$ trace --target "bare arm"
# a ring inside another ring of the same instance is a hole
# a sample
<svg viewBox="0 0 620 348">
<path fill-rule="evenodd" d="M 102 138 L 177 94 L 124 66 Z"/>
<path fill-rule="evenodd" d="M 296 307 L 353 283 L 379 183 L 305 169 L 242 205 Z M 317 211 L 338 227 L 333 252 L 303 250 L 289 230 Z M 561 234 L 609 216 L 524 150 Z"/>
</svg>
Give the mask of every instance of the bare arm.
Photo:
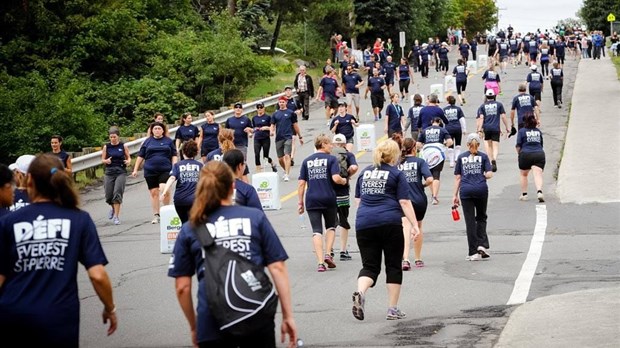
<svg viewBox="0 0 620 348">
<path fill-rule="evenodd" d="M 304 211 L 304 195 L 306 187 L 306 181 L 304 180 L 298 180 L 298 213 L 303 215 Z"/>
<path fill-rule="evenodd" d="M 112 334 L 116 331 L 118 322 L 116 315 L 116 308 L 114 304 L 111 282 L 107 273 L 103 265 L 99 264 L 91 267 L 87 271 L 92 285 L 100 300 L 104 306 L 104 309 L 102 315 L 104 325 L 109 321 L 110 323 L 107 332 L 108 336 Z"/>
<path fill-rule="evenodd" d="M 165 185 L 162 194 L 161 192 L 162 197 L 168 196 L 169 194 L 170 187 L 175 183 L 176 179 L 176 177 L 172 175 L 170 175 Z"/>
<path fill-rule="evenodd" d="M 347 181 L 347 179 L 340 176 L 340 174 L 335 174 L 331 176 L 334 183 L 341 185 L 346 185 Z"/>
<path fill-rule="evenodd" d="M 406 217 L 409 221 L 412 226 L 411 234 L 413 239 L 416 240 L 420 234 L 420 231 L 418 227 L 418 224 L 411 200 L 407 199 L 400 199 L 399 202 L 402 210 Z"/>
<path fill-rule="evenodd" d="M 144 160 L 145 159 L 139 156 L 138 156 L 134 165 L 134 168 L 132 174 L 133 177 L 136 177 L 141 164 L 142 164 Z"/>
<path fill-rule="evenodd" d="M 131 162 L 131 156 L 127 145 L 125 143 L 124 145 L 124 149 L 125 159 L 124 161 L 125 165 L 129 165 Z"/>
<path fill-rule="evenodd" d="M 287 333 L 289 338 L 288 348 L 292 348 L 296 347 L 297 337 L 297 331 L 295 322 L 293 317 L 293 313 L 291 295 L 288 272 L 284 261 L 278 261 L 270 264 L 267 267 L 274 281 L 280 303 L 282 315 L 281 334 L 281 342 L 284 343 Z"/>
<path fill-rule="evenodd" d="M 192 297 L 192 279 L 189 275 L 175 278 L 175 289 L 177 298 L 180 306 L 189 324 L 193 343 L 195 347 L 198 345 L 196 333 L 196 315 L 194 309 Z"/>
<path fill-rule="evenodd" d="M 459 174 L 460 175 L 455 175 L 454 193 L 453 196 L 453 204 L 458 206 L 459 205 L 460 205 L 459 197 L 459 193 L 461 181 L 461 175 Z"/>
</svg>

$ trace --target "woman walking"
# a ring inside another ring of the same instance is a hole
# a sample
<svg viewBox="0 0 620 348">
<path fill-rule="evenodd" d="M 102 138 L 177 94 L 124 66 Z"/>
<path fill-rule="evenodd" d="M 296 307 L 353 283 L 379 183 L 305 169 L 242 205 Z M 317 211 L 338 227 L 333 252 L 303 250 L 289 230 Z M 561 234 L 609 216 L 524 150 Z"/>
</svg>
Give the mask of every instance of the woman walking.
<svg viewBox="0 0 620 348">
<path fill-rule="evenodd" d="M 403 276 L 402 265 L 402 258 L 404 247 L 402 216 L 404 215 L 412 227 L 408 234 L 409 238 L 417 239 L 420 233 L 415 213 L 410 198 L 410 190 L 405 174 L 394 166 L 400 161 L 401 153 L 398 145 L 395 141 L 388 139 L 377 146 L 373 153 L 373 164 L 365 168 L 358 177 L 355 194 L 358 205 L 356 220 L 356 237 L 362 260 L 362 268 L 359 273 L 357 281 L 357 289 L 353 294 L 352 315 L 359 320 L 363 320 L 365 316 L 365 297 L 367 290 L 375 285 L 381 270 L 382 255 L 385 255 L 385 267 L 388 298 L 387 320 L 394 320 L 406 318 L 406 314 L 398 308 L 398 304 Z"/>
<path fill-rule="evenodd" d="M 206 111 L 205 115 L 207 122 L 202 125 L 201 128 L 199 137 L 198 142 L 200 145 L 200 151 L 202 162 L 205 163 L 208 155 L 212 151 L 218 148 L 218 135 L 220 131 L 220 127 L 218 123 L 216 123 L 214 119 L 214 114 L 210 111 Z"/>
<path fill-rule="evenodd" d="M 77 276 L 81 264 L 86 270 L 94 290 L 103 306 L 102 315 L 103 323 L 108 324 L 107 335 L 113 334 L 117 328 L 117 316 L 110 279 L 104 267 L 108 262 L 101 245 L 95 224 L 89 214 L 78 207 L 79 199 L 71 178 L 58 158 L 51 154 L 41 154 L 34 159 L 28 169 L 28 190 L 32 203 L 0 219 L 0 331 L 6 339 L 12 335 L 20 340 L 18 345 L 32 347 L 78 347 L 80 334 L 80 301 Z"/>
<path fill-rule="evenodd" d="M 406 103 L 409 91 L 409 86 L 414 80 L 413 76 L 413 72 L 408 63 L 406 58 L 400 58 L 400 63 L 396 71 L 396 75 L 399 85 L 399 90 L 401 94 L 401 100 L 402 98 Z"/>
<path fill-rule="evenodd" d="M 102 161 L 105 167 L 104 182 L 105 199 L 107 204 L 112 207 L 107 217 L 112 220 L 115 225 L 120 225 L 119 215 L 126 183 L 127 172 L 126 168 L 131 162 L 130 152 L 126 144 L 120 141 L 120 133 L 118 127 L 111 127 L 109 131 L 109 143 L 105 144 L 102 150 Z"/>
<path fill-rule="evenodd" d="M 247 166 L 242 152 L 237 149 L 231 149 L 222 156 L 222 161 L 229 165 L 233 171 L 235 178 L 235 188 L 233 196 L 233 199 L 236 205 L 252 207 L 261 210 L 263 210 L 259 197 L 255 188 L 251 185 L 242 180 L 245 174 L 246 166 Z"/>
<path fill-rule="evenodd" d="M 421 131 L 417 141 L 418 142 L 417 146 L 422 149 L 422 156 L 429 165 L 434 180 L 433 181 L 431 186 L 432 200 L 433 205 L 439 205 L 438 194 L 440 187 L 440 175 L 445 163 L 445 154 L 447 147 L 453 146 L 453 140 L 447 130 L 443 127 L 441 118 L 435 117 L 432 122 L 432 125 Z"/>
<path fill-rule="evenodd" d="M 423 234 L 422 223 L 427 209 L 428 203 L 427 197 L 424 188 L 432 184 L 433 178 L 428 165 L 422 158 L 417 157 L 417 150 L 416 141 L 411 138 L 406 138 L 402 141 L 401 152 L 402 154 L 400 163 L 398 167 L 405 175 L 408 183 L 411 189 L 411 200 L 417 221 L 417 225 L 420 232 L 418 237 L 414 242 L 414 267 L 419 268 L 424 267 L 424 261 L 422 260 L 421 253 L 423 241 Z M 402 264 L 402 271 L 408 271 L 411 267 L 411 263 L 409 259 L 410 245 L 410 236 L 411 226 L 407 218 L 403 217 L 404 248 Z"/>
<path fill-rule="evenodd" d="M 183 145 L 182 149 L 185 159 L 178 162 L 173 165 L 170 175 L 162 192 L 162 199 L 169 201 L 169 191 L 172 185 L 176 182 L 175 190 L 173 199 L 175 210 L 180 219 L 183 223 L 187 222 L 189 217 L 189 212 L 194 202 L 196 187 L 203 164 L 194 159 L 198 151 L 198 146 L 194 140 L 189 140 Z"/>
<path fill-rule="evenodd" d="M 63 163 L 64 169 L 68 174 L 72 174 L 72 164 L 70 155 L 62 149 L 63 141 L 63 137 L 59 135 L 53 135 L 51 138 L 51 145 L 52 153 L 58 157 L 61 161 Z"/>
<path fill-rule="evenodd" d="M 463 153 L 458 157 L 455 168 L 455 186 L 453 200 L 455 206 L 462 204 L 468 243 L 468 255 L 466 259 L 470 261 L 476 261 L 489 258 L 490 254 L 488 253 L 489 243 L 486 230 L 487 220 L 488 189 L 487 182 L 493 175 L 489 158 L 486 154 L 478 150 L 481 142 L 480 138 L 477 133 L 470 133 L 467 137 L 467 142 L 468 150 Z"/>
<path fill-rule="evenodd" d="M 273 171 L 277 171 L 269 155 L 271 142 L 270 134 L 271 124 L 271 116 L 265 113 L 265 108 L 263 103 L 256 104 L 257 114 L 252 119 L 252 125 L 254 129 L 254 149 L 256 172 L 263 172 L 262 159 L 265 159 L 272 168 Z"/>
<path fill-rule="evenodd" d="M 467 85 L 469 70 L 466 65 L 466 61 L 462 59 L 459 59 L 457 65 L 453 70 L 453 75 L 456 80 L 456 85 L 457 93 L 460 105 L 462 106 L 466 103 L 465 96 L 465 92 Z"/>
<path fill-rule="evenodd" d="M 452 96 L 448 96 L 446 99 L 449 105 L 444 108 L 443 110 L 448 122 L 445 127 L 453 141 L 452 145 L 449 146 L 446 153 L 451 168 L 454 167 L 456 159 L 460 153 L 462 138 L 463 135 L 467 134 L 466 129 L 465 116 L 462 109 L 455 105 L 456 99 Z"/>
<path fill-rule="evenodd" d="M 194 204 L 190 211 L 189 222 L 183 225 L 176 241 L 167 276 L 175 278 L 175 290 L 179 304 L 190 328 L 192 344 L 196 347 L 276 347 L 275 324 L 272 320 L 267 328 L 243 337 L 230 337 L 221 332 L 212 315 L 214 308 L 210 308 L 206 300 L 205 282 L 213 280 L 205 278 L 203 254 L 204 250 L 196 234 L 197 226 L 207 224 L 214 233 L 215 242 L 249 259 L 258 267 L 267 267 L 272 278 L 279 299 L 282 316 L 280 329 L 282 342 L 289 336 L 288 348 L 293 348 L 297 339 L 297 330 L 293 316 L 288 271 L 285 262 L 288 256 L 270 222 L 262 211 L 247 207 L 233 205 L 234 177 L 229 165 L 214 160 L 205 165 L 201 171 Z M 198 284 L 196 308 L 192 297 L 192 279 L 195 274 L 197 278 Z M 233 223 L 240 229 L 234 233 L 227 227 Z M 234 247 L 247 245 L 248 249 Z M 237 223 L 243 220 L 243 225 Z"/>
<path fill-rule="evenodd" d="M 562 99 L 563 77 L 563 71 L 559 62 L 555 62 L 550 72 L 551 78 L 550 82 L 553 95 L 554 107 L 561 108 L 562 106 Z"/>
<path fill-rule="evenodd" d="M 154 217 L 150 224 L 156 224 L 160 222 L 159 207 L 160 209 L 160 193 L 167 181 L 172 167 L 177 161 L 177 152 L 173 140 L 164 135 L 167 127 L 163 123 L 153 122 L 150 127 L 152 136 L 146 139 L 141 147 L 132 173 L 132 177 L 136 177 L 141 164 L 144 163 L 144 176 L 150 195 L 152 210 Z M 169 197 L 163 200 L 164 205 L 170 204 Z"/>
<path fill-rule="evenodd" d="M 528 175 L 532 170 L 535 185 L 537 192 L 537 198 L 540 203 L 544 202 L 544 196 L 542 191 L 543 181 L 543 173 L 546 161 L 543 146 L 543 137 L 542 133 L 537 127 L 537 120 L 533 113 L 529 113 L 524 118 L 525 122 L 525 126 L 518 131 L 516 143 L 516 150 L 518 154 L 518 161 L 520 172 L 520 184 L 522 193 L 518 200 L 526 201 L 528 198 L 527 190 L 528 184 Z"/>
<path fill-rule="evenodd" d="M 189 140 L 195 140 L 200 137 L 200 129 L 196 126 L 192 124 L 192 117 L 191 113 L 187 112 L 181 116 L 181 125 L 177 130 L 175 134 L 175 143 L 177 151 L 180 155 L 180 159 L 186 159 L 182 150 L 182 146 Z"/>
<path fill-rule="evenodd" d="M 402 135 L 403 131 L 403 127 L 405 122 L 404 113 L 402 108 L 399 103 L 400 101 L 400 97 L 398 93 L 394 93 L 390 95 L 391 102 L 386 108 L 386 116 L 384 130 L 388 137 L 391 138 L 394 133 L 398 133 Z"/>
</svg>

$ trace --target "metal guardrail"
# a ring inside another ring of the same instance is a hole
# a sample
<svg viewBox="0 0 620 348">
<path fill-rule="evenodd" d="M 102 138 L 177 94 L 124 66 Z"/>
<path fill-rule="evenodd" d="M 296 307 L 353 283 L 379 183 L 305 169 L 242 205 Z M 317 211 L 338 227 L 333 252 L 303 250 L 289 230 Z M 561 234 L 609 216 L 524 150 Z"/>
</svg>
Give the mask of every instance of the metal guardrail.
<svg viewBox="0 0 620 348">
<path fill-rule="evenodd" d="M 72 164 L 72 169 L 74 173 L 102 165 L 101 156 L 102 150 L 74 158 L 71 160 Z M 256 111 L 256 105 L 262 103 L 266 106 L 276 105 L 279 97 L 285 95 L 285 93 L 280 93 L 273 96 L 254 101 L 243 105 L 243 115 L 246 115 Z M 126 143 L 131 156 L 139 152 L 140 147 L 147 137 L 143 137 Z M 219 120 L 223 121 L 234 114 L 234 110 L 232 109 L 214 115 L 216 122 Z M 198 127 L 207 122 L 204 117 L 192 122 L 192 123 Z M 179 126 L 169 129 L 169 137 L 173 139 Z"/>
</svg>

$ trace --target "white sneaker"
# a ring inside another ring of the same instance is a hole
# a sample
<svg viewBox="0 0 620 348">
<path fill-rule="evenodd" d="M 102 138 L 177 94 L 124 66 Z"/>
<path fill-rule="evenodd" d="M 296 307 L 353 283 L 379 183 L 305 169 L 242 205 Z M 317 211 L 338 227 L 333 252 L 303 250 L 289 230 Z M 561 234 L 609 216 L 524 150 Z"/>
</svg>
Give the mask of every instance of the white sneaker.
<svg viewBox="0 0 620 348">
<path fill-rule="evenodd" d="M 156 224 L 160 223 L 160 217 L 159 215 L 155 215 L 152 221 L 151 220 L 151 224 Z"/>
<path fill-rule="evenodd" d="M 520 201 L 526 201 L 528 200 L 528 196 L 527 194 L 525 195 L 521 195 L 519 198 Z"/>
<path fill-rule="evenodd" d="M 545 202 L 543 193 L 542 192 L 538 192 L 537 195 L 537 196 L 539 203 L 541 203 Z"/>
<path fill-rule="evenodd" d="M 481 246 L 480 245 L 477 249 L 479 254 L 480 255 L 482 259 L 486 259 L 490 257 L 490 255 L 485 247 Z"/>
<path fill-rule="evenodd" d="M 466 258 L 467 261 L 480 261 L 482 258 L 480 254 L 476 253 L 476 254 L 468 256 Z"/>
<path fill-rule="evenodd" d="M 283 179 L 286 183 L 287 182 L 289 181 L 289 176 L 286 174 L 284 174 Z"/>
</svg>

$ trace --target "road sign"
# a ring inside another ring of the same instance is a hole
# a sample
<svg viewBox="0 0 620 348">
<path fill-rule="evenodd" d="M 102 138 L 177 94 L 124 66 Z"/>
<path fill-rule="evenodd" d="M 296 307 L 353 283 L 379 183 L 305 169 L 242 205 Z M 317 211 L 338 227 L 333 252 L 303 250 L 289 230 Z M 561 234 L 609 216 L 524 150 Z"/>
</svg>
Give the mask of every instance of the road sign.
<svg viewBox="0 0 620 348">
<path fill-rule="evenodd" d="M 403 48 L 406 46 L 405 33 L 406 32 L 402 31 L 399 34 L 399 45 L 402 49 Z"/>
<path fill-rule="evenodd" d="M 612 22 L 614 22 L 616 19 L 615 15 L 612 13 L 610 13 L 607 17 L 607 21 Z"/>
</svg>

